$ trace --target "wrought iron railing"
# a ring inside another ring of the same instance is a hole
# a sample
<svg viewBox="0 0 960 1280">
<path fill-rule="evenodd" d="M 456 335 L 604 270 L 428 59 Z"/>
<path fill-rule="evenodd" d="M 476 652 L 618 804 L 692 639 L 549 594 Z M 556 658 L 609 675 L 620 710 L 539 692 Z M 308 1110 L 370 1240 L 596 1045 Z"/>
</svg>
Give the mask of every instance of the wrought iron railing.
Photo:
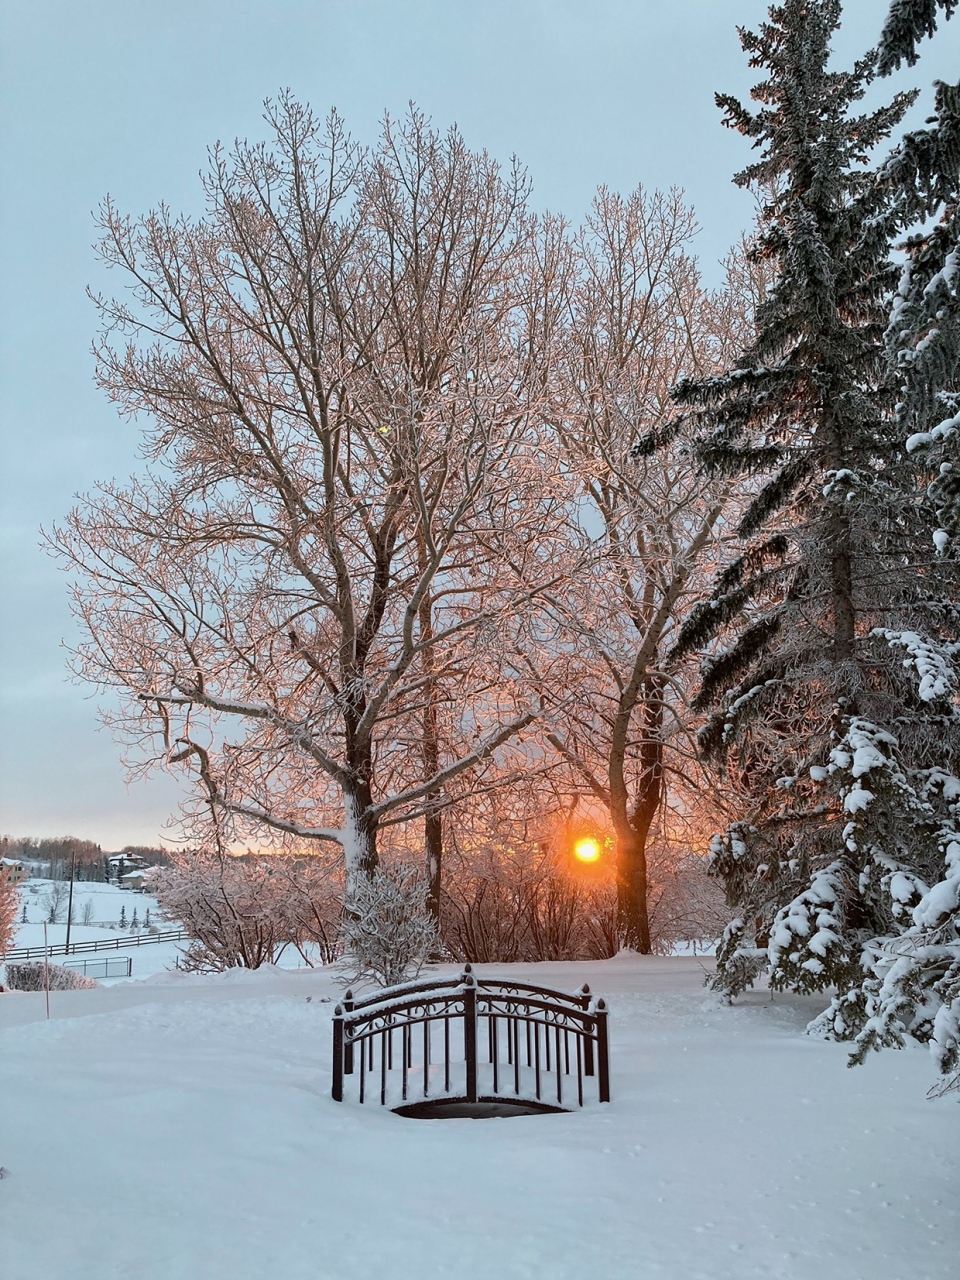
<svg viewBox="0 0 960 1280">
<path fill-rule="evenodd" d="M 405 984 L 356 1000 L 349 990 L 335 1009 L 333 1021 L 333 1099 L 343 1101 L 348 1088 L 361 1104 L 372 1098 L 399 1111 L 420 1104 L 459 1101 L 470 1103 L 514 1102 L 532 1104 L 535 1108 L 564 1110 L 594 1098 L 603 1104 L 610 1101 L 607 1009 L 603 999 L 594 1000 L 586 983 L 574 995 L 527 983 L 477 977 L 468 963 L 458 976 Z"/>
</svg>

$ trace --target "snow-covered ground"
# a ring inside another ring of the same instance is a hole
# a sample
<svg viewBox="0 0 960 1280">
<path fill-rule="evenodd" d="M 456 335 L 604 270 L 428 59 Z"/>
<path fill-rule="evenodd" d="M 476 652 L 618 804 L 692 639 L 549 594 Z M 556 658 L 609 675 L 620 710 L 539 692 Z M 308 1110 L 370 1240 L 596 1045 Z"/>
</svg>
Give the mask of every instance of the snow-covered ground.
<svg viewBox="0 0 960 1280">
<path fill-rule="evenodd" d="M 121 944 L 118 949 L 79 953 L 68 958 L 71 963 L 117 956 L 132 958 L 132 979 L 141 980 L 174 970 L 187 942 L 166 942 L 123 946 L 124 937 L 146 934 L 145 918 L 148 910 L 151 924 L 162 930 L 178 929 L 179 921 L 164 916 L 156 899 L 148 894 L 122 889 L 113 884 L 94 882 L 76 882 L 74 888 L 74 922 L 71 927 L 71 944 L 90 941 L 102 941 Z M 27 922 L 18 924 L 12 946 L 38 948 L 44 945 L 43 922 L 47 914 L 46 902 L 53 882 L 36 877 L 22 883 L 20 895 L 21 910 L 26 905 Z M 66 939 L 66 906 L 64 902 L 59 923 L 46 925 L 49 944 L 62 945 Z M 280 966 L 295 969 L 306 966 L 294 947 L 288 947 L 280 958 Z M 91 900 L 91 925 L 81 924 L 86 901 Z M 112 986 L 118 979 L 96 977 L 98 982 Z M 130 926 L 135 910 L 139 921 L 136 927 Z M 120 928 L 121 912 L 125 915 L 126 927 Z M 54 957 L 55 963 L 63 963 L 66 958 L 59 955 Z"/>
<path fill-rule="evenodd" d="M 112 932 L 104 933 L 103 929 L 114 930 L 119 927 L 122 912 L 129 927 L 135 910 L 141 928 L 148 910 L 153 924 L 162 924 L 161 914 L 157 900 L 149 894 L 122 889 L 114 884 L 90 881 L 76 881 L 74 885 L 72 939 L 80 940 L 82 930 L 92 937 L 113 936 Z M 59 909 L 59 922 L 46 925 L 51 943 L 64 941 L 68 883 L 32 877 L 20 885 L 20 911 L 26 908 L 27 922 L 19 924 L 15 946 L 43 945 L 43 923 L 48 917 L 49 894 L 58 883 L 65 898 Z M 82 925 L 85 908 L 88 902 L 91 925 Z"/>
<path fill-rule="evenodd" d="M 43 1021 L 43 994 L 0 995 L 0 1160 L 10 1173 L 1 1183 L 3 1280 L 369 1280 L 520 1280 L 721 1280 L 956 1280 L 960 1239 L 958 1105 L 924 1100 L 932 1069 L 923 1050 L 880 1055 L 853 1072 L 845 1068 L 845 1049 L 804 1036 L 813 1003 L 759 992 L 727 1010 L 701 989 L 701 961 L 631 957 L 596 963 L 496 967 L 571 991 L 585 980 L 611 1003 L 613 1103 L 572 1114 L 489 1120 L 417 1121 L 367 1106 L 336 1104 L 329 1098 L 330 1014 L 339 986 L 330 972 L 267 970 L 208 978 L 170 974 L 87 992 L 53 993 L 51 1022 Z"/>
<path fill-rule="evenodd" d="M 151 924 L 161 929 L 178 928 L 178 922 L 164 919 L 156 899 L 147 894 L 122 889 L 114 884 L 75 881 L 71 943 L 94 941 L 122 942 L 123 937 L 148 933 L 144 921 L 149 910 Z M 185 943 L 163 942 L 80 954 L 69 957 L 71 963 L 117 956 L 132 957 L 132 978 L 144 979 L 174 968 Z M 20 888 L 20 905 L 26 907 L 27 922 L 18 924 L 13 947 L 42 947 L 44 943 L 43 922 L 47 915 L 47 901 L 53 882 L 38 878 L 30 878 Z M 66 902 L 60 909 L 60 923 L 47 923 L 47 935 L 50 945 L 62 945 L 66 939 Z M 85 905 L 89 901 L 92 924 L 82 924 Z M 126 918 L 126 928 L 120 929 L 121 911 Z M 131 927 L 134 910 L 138 920 L 137 927 Z M 96 979 L 108 985 L 117 979 Z M 55 955 L 54 962 L 63 963 L 64 957 Z"/>
</svg>

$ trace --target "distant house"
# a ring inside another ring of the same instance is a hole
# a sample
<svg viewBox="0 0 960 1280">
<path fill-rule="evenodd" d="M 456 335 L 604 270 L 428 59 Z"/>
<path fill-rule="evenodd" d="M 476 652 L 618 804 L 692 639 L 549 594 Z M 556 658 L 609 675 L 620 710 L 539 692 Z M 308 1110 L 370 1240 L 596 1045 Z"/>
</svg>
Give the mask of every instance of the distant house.
<svg viewBox="0 0 960 1280">
<path fill-rule="evenodd" d="M 120 877 L 118 882 L 121 888 L 133 890 L 142 891 L 160 868 L 145 866 L 128 871 Z"/>
<path fill-rule="evenodd" d="M 4 857 L 0 859 L 0 876 L 5 884 L 18 885 L 27 877 L 27 871 L 23 863 L 17 860 Z"/>
<path fill-rule="evenodd" d="M 137 855 L 120 853 L 111 855 L 107 857 L 108 871 L 108 877 L 111 881 L 122 885 L 124 876 L 131 872 L 143 870 L 148 866 L 147 860 Z"/>
</svg>

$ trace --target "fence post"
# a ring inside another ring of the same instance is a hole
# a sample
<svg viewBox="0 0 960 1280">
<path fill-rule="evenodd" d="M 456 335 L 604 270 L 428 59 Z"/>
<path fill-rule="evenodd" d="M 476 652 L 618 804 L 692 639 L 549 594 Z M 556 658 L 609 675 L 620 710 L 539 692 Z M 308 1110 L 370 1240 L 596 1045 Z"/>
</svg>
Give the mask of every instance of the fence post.
<svg viewBox="0 0 960 1280">
<path fill-rule="evenodd" d="M 333 1018 L 333 1064 L 332 1099 L 339 1102 L 343 1101 L 344 1039 L 343 1008 L 339 1003 L 335 1008 Z"/>
<path fill-rule="evenodd" d="M 604 1000 L 601 998 L 596 1001 L 595 1014 L 597 1033 L 598 1100 L 602 1103 L 608 1103 L 610 1099 L 609 1066 L 608 1035 L 608 1010 Z"/>
<path fill-rule="evenodd" d="M 477 1074 L 477 991 L 476 980 L 471 973 L 467 972 L 463 975 L 464 1043 L 466 1086 L 466 1100 L 471 1103 L 478 1101 Z"/>
<path fill-rule="evenodd" d="M 589 1035 L 583 1035 L 584 1055 L 584 1076 L 591 1076 L 595 1075 L 593 1041 Z M 590 985 L 584 982 L 577 993 L 580 1002 L 580 1006 L 586 1013 L 589 1009 L 591 1001 Z"/>
<path fill-rule="evenodd" d="M 354 1074 L 354 1048 L 351 1037 L 347 1036 L 343 1048 L 343 1074 Z M 354 1003 L 352 990 L 348 989 L 345 993 L 342 1005 L 338 1006 L 345 1015 L 353 1012 Z"/>
</svg>

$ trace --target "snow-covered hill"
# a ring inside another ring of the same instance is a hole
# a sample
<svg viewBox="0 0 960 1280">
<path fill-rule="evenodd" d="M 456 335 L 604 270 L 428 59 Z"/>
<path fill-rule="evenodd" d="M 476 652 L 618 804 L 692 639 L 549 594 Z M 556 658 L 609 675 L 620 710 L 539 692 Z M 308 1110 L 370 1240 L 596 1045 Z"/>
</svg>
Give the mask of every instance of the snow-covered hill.
<svg viewBox="0 0 960 1280">
<path fill-rule="evenodd" d="M 924 1100 L 933 1072 L 923 1050 L 889 1053 L 848 1072 L 843 1047 L 812 1040 L 803 1033 L 814 1004 L 759 992 L 728 1010 L 701 990 L 702 964 L 692 959 L 619 958 L 608 962 L 496 967 L 570 990 L 586 980 L 612 1004 L 613 1103 L 577 1114 L 492 1120 L 418 1121 L 332 1102 L 329 1095 L 330 1002 L 340 988 L 328 972 L 268 970 L 206 978 L 169 975 L 92 991 L 54 994 L 51 1022 L 43 1021 L 43 995 L 0 995 L 0 1161 L 11 1173 L 0 1184 L 5 1280 L 95 1280 L 128 1275 L 143 1280 L 521 1280 L 747 1280 L 955 1280 L 960 1236 L 956 1102 Z"/>
</svg>

